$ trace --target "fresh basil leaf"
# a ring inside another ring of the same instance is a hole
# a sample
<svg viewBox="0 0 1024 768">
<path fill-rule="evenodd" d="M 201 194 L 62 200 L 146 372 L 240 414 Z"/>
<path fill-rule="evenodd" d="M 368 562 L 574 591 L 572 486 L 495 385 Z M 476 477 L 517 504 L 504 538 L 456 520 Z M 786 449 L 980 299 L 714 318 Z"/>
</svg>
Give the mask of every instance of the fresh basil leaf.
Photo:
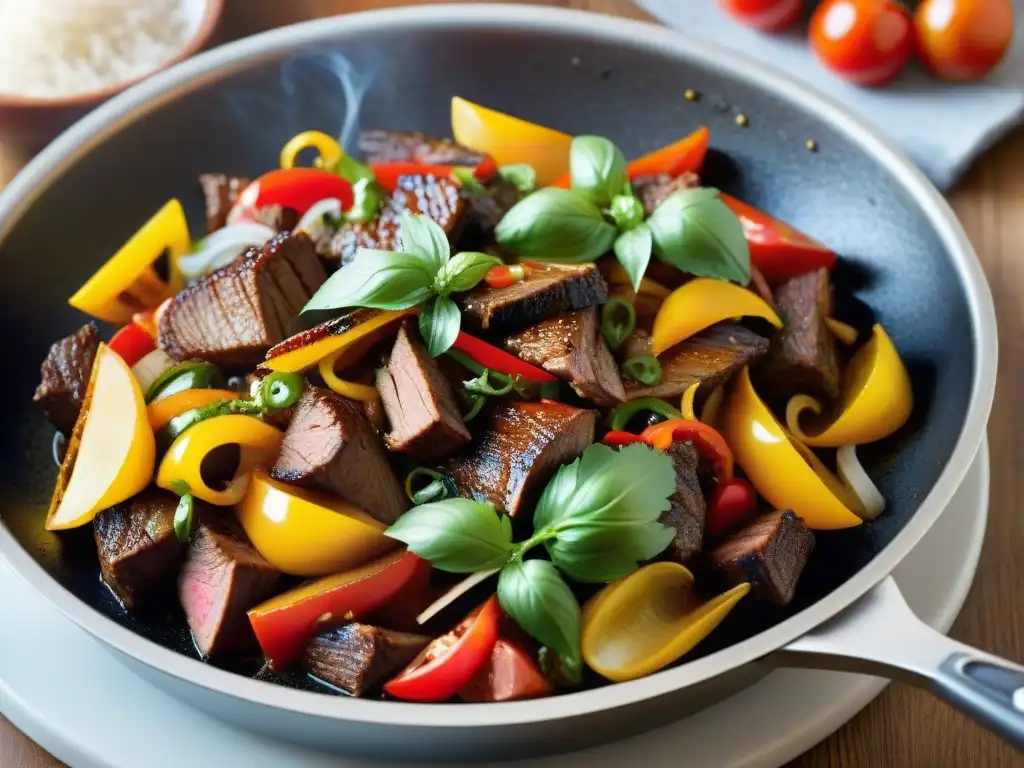
<svg viewBox="0 0 1024 768">
<path fill-rule="evenodd" d="M 450 258 L 450 246 L 445 232 L 435 221 L 428 216 L 421 214 L 413 214 L 407 210 L 402 212 L 400 221 L 403 247 L 404 252 L 417 254 L 427 260 L 432 265 L 432 273 L 436 274 Z"/>
<path fill-rule="evenodd" d="M 522 193 L 527 194 L 532 192 L 536 189 L 537 183 L 537 177 L 536 172 L 532 165 L 522 163 L 518 164 L 508 164 L 500 166 L 497 171 L 499 176 L 513 185 Z"/>
<path fill-rule="evenodd" d="M 656 209 L 647 221 L 653 235 L 655 255 L 661 260 L 691 274 L 728 280 L 744 285 L 750 282 L 750 254 L 740 221 L 720 198 L 718 190 L 711 188 L 694 188 L 676 191 Z"/>
<path fill-rule="evenodd" d="M 533 522 L 535 532 L 553 528 L 562 519 L 563 513 L 567 510 L 576 487 L 581 459 L 577 458 L 572 462 L 559 468 L 544 489 L 534 511 Z"/>
<path fill-rule="evenodd" d="M 606 207 L 628 182 L 626 159 L 616 145 L 606 138 L 598 136 L 577 136 L 572 140 L 569 157 L 572 189 L 583 193 L 594 202 Z"/>
<path fill-rule="evenodd" d="M 451 172 L 452 179 L 459 185 L 463 192 L 472 197 L 487 194 L 487 188 L 476 178 L 474 173 L 475 169 L 471 167 L 455 167 Z"/>
<path fill-rule="evenodd" d="M 588 583 L 607 583 L 634 572 L 642 562 L 646 562 L 662 552 L 671 542 L 675 534 L 675 530 L 656 521 L 638 525 L 612 526 L 597 524 L 577 526 L 561 532 L 557 538 L 546 540 L 545 545 L 554 565 L 573 580 Z"/>
<path fill-rule="evenodd" d="M 580 637 L 581 611 L 574 595 L 551 563 L 544 560 L 515 561 L 504 567 L 500 574 L 497 591 L 499 602 L 504 609 L 526 632 L 545 645 L 555 650 L 572 665 L 578 663 L 580 658 Z"/>
<path fill-rule="evenodd" d="M 458 307 L 453 300 L 446 296 L 437 296 L 431 304 L 419 313 L 418 321 L 421 334 L 427 346 L 428 351 L 432 357 L 437 357 L 450 349 L 459 333 L 461 322 L 461 315 Z"/>
<path fill-rule="evenodd" d="M 434 272 L 429 269 L 425 259 L 418 254 L 360 249 L 354 260 L 330 276 L 311 298 L 302 311 L 321 309 L 336 309 L 346 307 L 364 307 L 391 310 L 405 309 L 418 305 L 433 295 L 432 287 Z"/>
<path fill-rule="evenodd" d="M 453 257 L 444 265 L 435 278 L 435 289 L 441 296 L 451 293 L 468 291 L 477 285 L 492 267 L 502 263 L 498 257 L 480 252 L 460 252 Z"/>
<path fill-rule="evenodd" d="M 496 238 L 500 244 L 525 258 L 543 261 L 581 262 L 594 261 L 610 249 L 616 236 L 615 226 L 604 220 L 600 209 L 583 195 L 571 190 L 547 187 L 530 194 L 512 208 L 500 221 L 495 231 Z"/>
<path fill-rule="evenodd" d="M 649 263 L 653 246 L 653 238 L 650 227 L 645 224 L 641 224 L 637 228 L 621 233 L 615 241 L 613 249 L 617 259 L 627 273 L 634 291 L 638 291 L 642 280 Z"/>
<path fill-rule="evenodd" d="M 507 517 L 500 517 L 492 507 L 464 498 L 451 498 L 418 506 L 406 512 L 384 534 L 406 544 L 412 552 L 429 561 L 438 569 L 455 573 L 467 573 L 500 568 L 507 562 L 513 551 L 511 524 Z"/>
</svg>

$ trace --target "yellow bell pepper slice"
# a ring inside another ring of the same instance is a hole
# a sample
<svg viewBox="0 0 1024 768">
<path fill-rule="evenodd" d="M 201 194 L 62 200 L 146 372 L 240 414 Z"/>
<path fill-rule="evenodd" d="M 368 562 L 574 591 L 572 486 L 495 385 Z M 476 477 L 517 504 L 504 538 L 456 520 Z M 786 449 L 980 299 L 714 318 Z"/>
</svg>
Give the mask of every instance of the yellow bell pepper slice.
<svg viewBox="0 0 1024 768">
<path fill-rule="evenodd" d="M 855 328 L 832 317 L 826 317 L 824 322 L 831 334 L 838 340 L 845 345 L 849 346 L 856 343 L 858 336 L 858 332 Z"/>
<path fill-rule="evenodd" d="M 258 470 L 254 475 L 244 499 L 235 508 L 236 515 L 256 549 L 278 570 L 297 576 L 323 576 L 355 568 L 397 547 L 399 543 L 383 534 L 384 526 L 360 509 L 337 497 L 308 490 L 276 481 Z"/>
<path fill-rule="evenodd" d="M 608 679 L 621 682 L 651 674 L 674 662 L 706 638 L 750 590 L 749 583 L 743 583 L 704 603 L 693 592 L 693 575 L 684 566 L 671 562 L 656 562 L 648 565 L 604 588 L 584 606 L 582 618 L 581 645 L 583 658 L 590 667 Z"/>
<path fill-rule="evenodd" d="M 166 426 L 173 418 L 190 410 L 208 405 L 219 401 L 239 398 L 239 393 L 234 391 L 221 389 L 188 389 L 154 401 L 147 406 L 147 418 L 154 433 Z"/>
<path fill-rule="evenodd" d="M 175 439 L 164 456 L 158 469 L 156 483 L 164 489 L 181 492 L 185 485 L 193 496 L 216 506 L 233 506 L 244 498 L 254 470 L 273 460 L 278 453 L 283 434 L 258 418 L 246 415 L 230 414 L 204 420 L 186 430 Z M 202 473 L 203 462 L 216 448 L 238 444 L 240 451 L 238 466 L 233 477 L 224 489 L 216 490 L 208 485 Z"/>
<path fill-rule="evenodd" d="M 905 424 L 913 408 L 913 393 L 909 375 L 892 341 L 881 325 L 875 324 L 872 330 L 872 336 L 856 353 L 850 362 L 845 373 L 835 417 L 828 424 L 818 424 L 814 429 L 804 430 L 800 422 L 807 410 L 820 417 L 824 410 L 822 404 L 807 395 L 798 395 L 788 402 L 786 416 L 788 429 L 806 445 L 814 447 L 834 447 L 871 443 L 887 437 Z"/>
<path fill-rule="evenodd" d="M 451 117 L 453 136 L 457 142 L 478 152 L 490 155 L 498 165 L 525 163 L 531 165 L 536 172 L 538 184 L 543 186 L 551 183 L 569 171 L 569 152 L 572 136 L 553 129 L 526 121 L 476 104 L 456 96 L 451 100 Z"/>
<path fill-rule="evenodd" d="M 658 356 L 676 344 L 717 323 L 737 317 L 761 317 L 776 327 L 782 327 L 782 321 L 770 305 L 755 293 L 732 283 L 710 278 L 695 278 L 675 290 L 665 300 L 655 318 L 652 333 L 652 354 Z"/>
<path fill-rule="evenodd" d="M 153 308 L 180 290 L 183 283 L 176 263 L 179 257 L 189 252 L 191 243 L 184 212 L 179 201 L 172 198 L 128 240 L 69 300 L 70 305 L 97 318 L 115 325 L 123 325 L 131 321 L 134 313 Z M 170 280 L 166 283 L 157 276 L 152 264 L 166 251 L 168 252 Z"/>
<path fill-rule="evenodd" d="M 382 311 L 347 331 L 323 338 L 311 343 L 267 360 L 261 365 L 273 371 L 292 372 L 301 372 L 316 366 L 326 357 L 337 354 L 334 364 L 340 367 L 351 365 L 371 346 L 382 338 L 394 324 L 403 318 L 415 313 L 415 309 L 414 310 Z"/>
<path fill-rule="evenodd" d="M 792 509 L 812 529 L 827 530 L 853 527 L 860 524 L 863 511 L 858 498 L 805 446 L 791 436 L 759 398 L 752 385 L 748 369 L 744 368 L 734 382 L 721 415 L 720 431 L 733 452 L 736 463 L 743 468 L 754 488 L 777 509 Z"/>
<path fill-rule="evenodd" d="M 298 154 L 309 147 L 317 150 L 320 167 L 334 168 L 341 160 L 345 154 L 338 142 L 332 137 L 325 133 L 311 130 L 297 134 L 285 144 L 280 153 L 280 165 L 283 170 L 294 167 Z"/>
<path fill-rule="evenodd" d="M 319 368 L 320 376 L 331 390 L 344 397 L 362 402 L 371 402 L 377 400 L 379 395 L 375 387 L 341 379 L 335 372 L 337 361 L 346 353 L 347 349 L 342 349 L 319 361 Z"/>
<path fill-rule="evenodd" d="M 47 530 L 61 530 L 81 526 L 91 521 L 99 511 L 126 500 L 146 487 L 152 478 L 155 461 L 155 438 L 147 420 L 145 403 L 136 379 L 123 359 L 102 342 L 98 348 L 80 414 L 71 434 L 45 524 Z"/>
</svg>

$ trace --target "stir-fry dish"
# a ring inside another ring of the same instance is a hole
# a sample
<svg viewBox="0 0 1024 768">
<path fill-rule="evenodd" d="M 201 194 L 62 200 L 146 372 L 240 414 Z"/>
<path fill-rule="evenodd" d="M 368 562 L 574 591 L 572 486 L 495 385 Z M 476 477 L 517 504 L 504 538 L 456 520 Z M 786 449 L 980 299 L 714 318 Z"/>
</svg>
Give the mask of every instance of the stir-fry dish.
<svg viewBox="0 0 1024 768">
<path fill-rule="evenodd" d="M 204 174 L 208 233 L 193 241 L 180 202 L 170 200 L 69 299 L 72 306 L 117 329 L 106 343 L 94 321 L 52 346 L 34 399 L 67 441 L 45 527 L 55 532 L 91 524 L 102 577 L 127 612 L 176 595 L 199 654 L 212 660 L 261 652 L 271 670 L 303 669 L 328 691 L 409 701 L 509 701 L 574 690 L 584 680 L 630 681 L 682 660 L 742 601 L 791 602 L 819 531 L 856 527 L 882 513 L 885 501 L 856 458 L 856 447 L 887 437 L 906 422 L 913 404 L 909 376 L 883 327 L 851 327 L 832 315 L 832 250 L 753 207 L 700 183 L 709 134 L 705 128 L 630 162 L 608 137 L 572 136 L 454 98 L 451 140 L 389 130 L 363 131 L 357 160 L 323 132 L 306 131 L 284 144 L 279 167 L 255 179 Z"/>
</svg>

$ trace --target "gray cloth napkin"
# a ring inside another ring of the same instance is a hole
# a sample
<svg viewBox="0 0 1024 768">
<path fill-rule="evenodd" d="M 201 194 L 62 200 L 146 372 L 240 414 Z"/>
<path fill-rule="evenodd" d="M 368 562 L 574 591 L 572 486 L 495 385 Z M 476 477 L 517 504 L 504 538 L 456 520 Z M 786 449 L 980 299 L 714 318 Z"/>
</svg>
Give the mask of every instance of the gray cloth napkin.
<svg viewBox="0 0 1024 768">
<path fill-rule="evenodd" d="M 949 189 L 974 159 L 1024 118 L 1024 0 L 1015 0 L 1016 30 L 1013 47 L 1006 60 L 990 77 L 976 84 L 955 85 L 934 78 L 913 63 L 895 82 L 884 88 L 866 89 L 849 85 L 826 70 L 816 61 L 800 26 L 781 34 L 764 34 L 745 27 L 729 18 L 715 0 L 637 0 L 637 4 L 666 24 L 763 61 L 840 101 L 904 148 L 940 189 Z"/>
</svg>

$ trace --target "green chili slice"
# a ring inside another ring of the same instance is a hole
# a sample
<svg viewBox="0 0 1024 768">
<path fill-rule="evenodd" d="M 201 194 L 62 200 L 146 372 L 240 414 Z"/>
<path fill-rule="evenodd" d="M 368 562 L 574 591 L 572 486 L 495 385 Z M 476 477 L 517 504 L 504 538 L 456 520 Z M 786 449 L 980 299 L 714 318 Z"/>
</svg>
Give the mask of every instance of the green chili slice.
<svg viewBox="0 0 1024 768">
<path fill-rule="evenodd" d="M 301 373 L 275 371 L 263 378 L 255 397 L 256 404 L 272 410 L 287 408 L 295 404 L 300 398 L 305 385 L 305 381 Z"/>
<path fill-rule="evenodd" d="M 185 361 L 172 367 L 159 376 L 150 387 L 146 394 L 145 400 L 147 404 L 176 393 L 190 389 L 218 388 L 223 382 L 223 377 L 219 367 L 212 363 L 201 361 Z"/>
<path fill-rule="evenodd" d="M 185 493 L 180 499 L 174 515 L 173 524 L 174 530 L 176 537 L 180 542 L 185 543 L 190 539 L 194 517 L 194 509 L 195 505 L 193 496 L 189 493 Z"/>
<path fill-rule="evenodd" d="M 482 365 L 464 353 L 454 349 L 448 349 L 444 354 L 461 365 L 472 373 L 478 376 L 484 373 L 487 369 Z"/>
<path fill-rule="evenodd" d="M 419 505 L 441 500 L 454 495 L 454 489 L 450 487 L 450 480 L 440 472 L 424 467 L 416 467 L 408 474 L 405 481 L 405 491 L 407 496 L 415 505 Z M 413 489 L 419 477 L 429 478 L 430 482 L 418 489 Z"/>
<path fill-rule="evenodd" d="M 498 397 L 503 396 L 511 392 L 515 386 L 515 381 L 508 375 L 485 368 L 477 378 L 463 382 L 464 389 L 469 393 L 491 397 Z M 501 386 L 496 388 L 491 382 L 492 377 L 497 382 L 502 382 Z"/>
<path fill-rule="evenodd" d="M 633 379 L 647 386 L 654 386 L 660 382 L 662 375 L 661 367 L 659 362 L 655 357 L 648 355 L 632 357 L 624 362 L 623 367 L 624 372 Z"/>
<path fill-rule="evenodd" d="M 453 168 L 450 174 L 453 180 L 461 187 L 463 192 L 472 197 L 487 194 L 487 190 L 474 175 L 475 168 L 470 167 L 460 166 Z"/>
<path fill-rule="evenodd" d="M 614 350 L 618 348 L 629 336 L 636 327 L 636 316 L 633 304 L 622 296 L 614 296 L 609 298 L 602 309 L 601 322 L 601 332 L 609 347 Z"/>
<path fill-rule="evenodd" d="M 662 399 L 651 397 L 643 397 L 615 407 L 609 414 L 609 418 L 611 430 L 616 431 L 624 430 L 629 421 L 638 413 L 645 411 L 650 411 L 666 419 L 682 418 L 681 412 Z"/>
</svg>

